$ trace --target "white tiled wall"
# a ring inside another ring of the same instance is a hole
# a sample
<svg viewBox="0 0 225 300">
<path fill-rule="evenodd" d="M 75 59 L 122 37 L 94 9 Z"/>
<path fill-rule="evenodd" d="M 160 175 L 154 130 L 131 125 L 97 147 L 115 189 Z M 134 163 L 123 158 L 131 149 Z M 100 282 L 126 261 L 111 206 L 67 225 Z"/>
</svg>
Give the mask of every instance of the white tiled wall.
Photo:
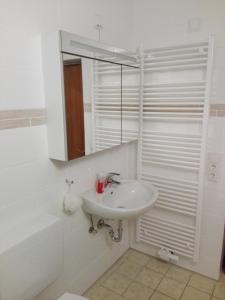
<svg viewBox="0 0 225 300">
<path fill-rule="evenodd" d="M 135 172 L 135 144 L 126 145 L 81 159 L 69 163 L 65 163 L 52 161 L 47 158 L 47 145 L 46 130 L 45 126 L 34 127 L 0 131 L 1 148 L 0 165 L 0 180 L 1 184 L 0 195 L 0 213 L 1 227 L 9 228 L 13 223 L 18 222 L 18 219 L 45 211 L 58 215 L 64 220 L 64 270 L 62 275 L 56 283 L 42 294 L 38 299 L 53 299 L 67 289 L 72 292 L 81 293 L 125 251 L 129 246 L 127 227 L 125 222 L 125 226 L 123 242 L 118 244 L 113 243 L 107 239 L 104 231 L 99 233 L 94 237 L 88 233 L 89 225 L 89 221 L 81 209 L 73 216 L 68 217 L 62 213 L 62 204 L 63 194 L 66 188 L 65 178 L 70 178 L 75 180 L 73 190 L 77 195 L 94 186 L 96 172 L 103 170 L 119 172 L 125 178 L 134 176 Z"/>
</svg>

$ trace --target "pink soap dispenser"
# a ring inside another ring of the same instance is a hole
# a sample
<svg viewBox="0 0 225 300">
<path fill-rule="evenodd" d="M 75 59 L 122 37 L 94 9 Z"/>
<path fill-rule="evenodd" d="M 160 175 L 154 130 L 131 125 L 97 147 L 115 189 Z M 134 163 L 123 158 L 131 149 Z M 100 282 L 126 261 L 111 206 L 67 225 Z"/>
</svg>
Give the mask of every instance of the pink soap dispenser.
<svg viewBox="0 0 225 300">
<path fill-rule="evenodd" d="M 104 180 L 105 182 L 105 177 L 102 173 L 98 173 L 97 175 L 96 182 L 96 192 L 100 194 L 104 192 L 104 187 L 105 183 Z"/>
</svg>

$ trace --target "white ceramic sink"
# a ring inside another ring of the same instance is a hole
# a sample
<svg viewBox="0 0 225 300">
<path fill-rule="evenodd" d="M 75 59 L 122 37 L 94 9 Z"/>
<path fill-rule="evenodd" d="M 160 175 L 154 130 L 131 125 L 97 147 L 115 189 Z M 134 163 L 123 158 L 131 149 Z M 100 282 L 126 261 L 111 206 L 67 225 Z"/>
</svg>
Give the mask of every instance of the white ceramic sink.
<svg viewBox="0 0 225 300">
<path fill-rule="evenodd" d="M 135 218 L 141 215 L 146 212 L 152 207 L 156 200 L 158 196 L 158 190 L 151 184 L 147 182 L 136 180 L 123 180 L 120 185 L 113 185 L 101 194 L 97 193 L 94 188 L 82 194 L 81 196 L 83 200 L 83 207 L 84 211 L 90 214 L 96 215 L 103 218 L 120 219 Z"/>
</svg>

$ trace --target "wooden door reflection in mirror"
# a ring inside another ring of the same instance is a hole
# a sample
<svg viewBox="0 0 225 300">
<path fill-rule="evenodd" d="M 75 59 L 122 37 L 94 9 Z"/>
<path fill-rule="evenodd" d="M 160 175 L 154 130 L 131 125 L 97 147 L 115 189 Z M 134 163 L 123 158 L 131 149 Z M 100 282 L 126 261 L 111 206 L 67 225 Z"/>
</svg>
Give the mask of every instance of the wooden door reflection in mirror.
<svg viewBox="0 0 225 300">
<path fill-rule="evenodd" d="M 82 67 L 80 58 L 73 61 L 64 62 L 64 88 L 65 98 L 66 120 L 67 141 L 68 159 L 71 160 L 80 157 L 85 156 L 85 144 L 84 121 L 84 113 L 83 96 Z"/>
</svg>

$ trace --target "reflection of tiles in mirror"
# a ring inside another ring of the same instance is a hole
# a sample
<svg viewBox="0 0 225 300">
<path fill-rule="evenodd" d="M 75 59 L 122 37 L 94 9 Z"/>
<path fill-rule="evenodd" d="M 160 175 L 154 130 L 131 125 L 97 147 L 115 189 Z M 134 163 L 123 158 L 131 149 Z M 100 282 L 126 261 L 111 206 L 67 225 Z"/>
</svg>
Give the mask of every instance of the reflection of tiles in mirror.
<svg viewBox="0 0 225 300">
<path fill-rule="evenodd" d="M 84 112 L 92 112 L 92 104 L 89 102 L 85 103 L 84 104 Z"/>
<path fill-rule="evenodd" d="M 4 110 L 0 111 L 0 128 L 1 130 L 6 129 L 18 128 L 36 126 L 46 124 L 46 109 L 44 108 L 36 108 L 32 109 L 24 109 Z"/>
</svg>

